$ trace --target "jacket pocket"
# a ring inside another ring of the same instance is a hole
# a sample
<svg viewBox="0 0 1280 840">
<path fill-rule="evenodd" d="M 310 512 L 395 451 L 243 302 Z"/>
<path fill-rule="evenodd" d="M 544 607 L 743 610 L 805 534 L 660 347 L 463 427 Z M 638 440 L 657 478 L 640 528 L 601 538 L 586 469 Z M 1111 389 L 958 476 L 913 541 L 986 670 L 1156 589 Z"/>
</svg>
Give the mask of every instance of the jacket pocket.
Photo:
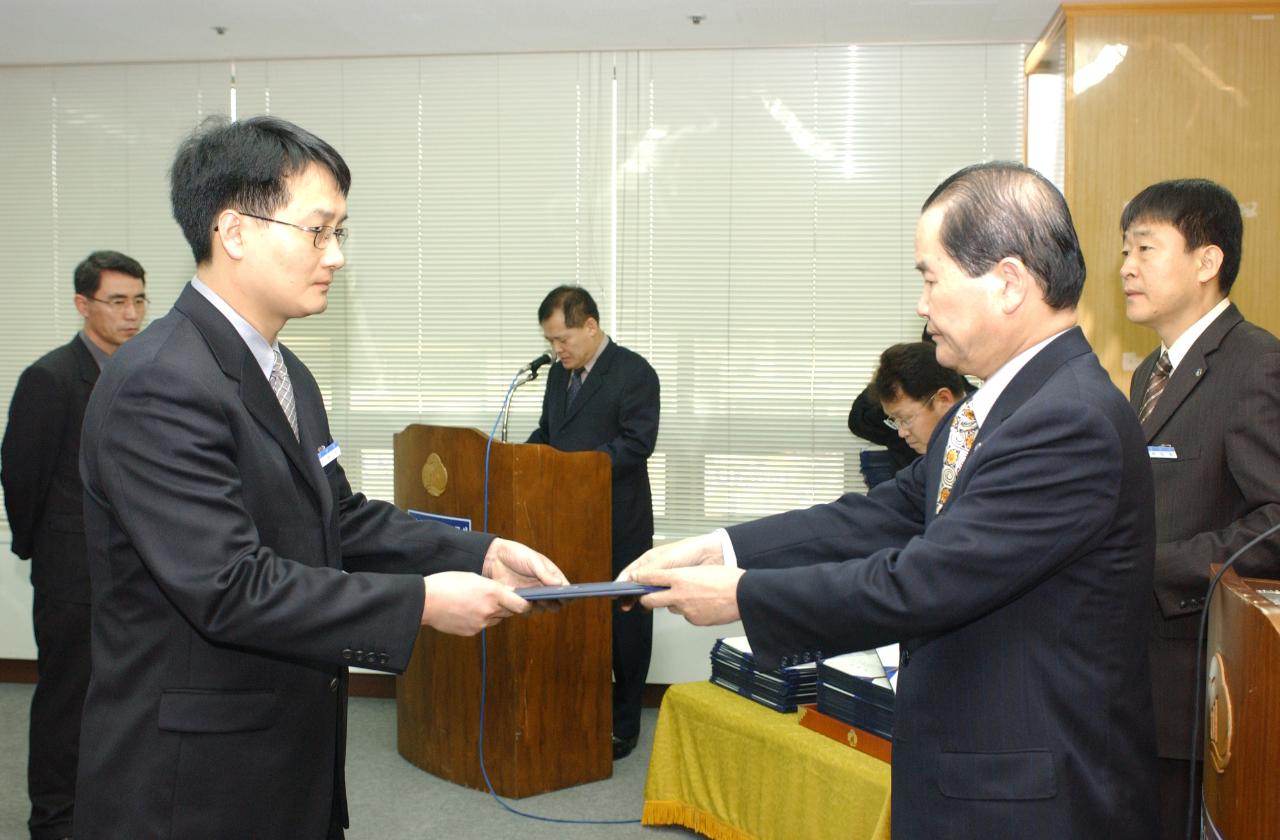
<svg viewBox="0 0 1280 840">
<path fill-rule="evenodd" d="M 972 753 L 950 752 L 941 753 L 938 760 L 938 782 L 941 793 L 948 798 L 979 800 L 1032 800 L 1053 798 L 1056 794 L 1056 779 L 1052 753 L 1046 750 L 1026 750 L 1022 751 Z"/>
<path fill-rule="evenodd" d="M 159 708 L 159 728 L 164 731 L 195 733 L 226 733 L 262 730 L 271 727 L 276 714 L 276 695 L 270 691 L 217 691 L 182 689 L 162 690 Z"/>
</svg>

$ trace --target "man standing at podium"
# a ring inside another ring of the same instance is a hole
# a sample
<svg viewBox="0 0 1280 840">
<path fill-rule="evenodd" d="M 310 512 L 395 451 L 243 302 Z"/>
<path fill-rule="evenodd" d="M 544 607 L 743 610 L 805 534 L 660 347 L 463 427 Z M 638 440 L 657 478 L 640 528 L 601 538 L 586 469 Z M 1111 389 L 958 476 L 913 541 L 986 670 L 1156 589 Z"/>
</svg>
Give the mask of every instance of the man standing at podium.
<svg viewBox="0 0 1280 840">
<path fill-rule="evenodd" d="M 758 662 L 766 668 L 797 649 L 835 654 L 900 641 L 901 659 L 893 725 L 892 828 L 894 838 L 1154 838 L 1157 833 L 1154 739 L 1145 631 L 1149 618 L 1155 535 L 1151 473 L 1137 418 L 1090 348 L 1075 318 L 1086 270 L 1066 201 L 1046 178 L 1018 163 L 985 163 L 965 168 L 944 181 L 925 202 L 916 232 L 915 261 L 924 283 L 917 310 L 936 339 L 938 363 L 984 381 L 936 426 L 923 457 L 870 491 L 653 549 L 623 573 L 628 579 L 672 587 L 641 599 L 647 607 L 669 606 L 699 625 L 741 620 Z"/>
<path fill-rule="evenodd" d="M 565 285 L 553 289 L 540 304 L 537 318 L 558 362 L 548 373 L 539 423 L 527 442 L 548 444 L 563 451 L 593 450 L 608 453 L 612 467 L 612 575 L 617 575 L 625 565 L 652 547 L 653 515 L 647 460 L 654 450 L 658 432 L 660 403 L 659 376 L 642 356 L 613 342 L 600 328 L 598 306 L 585 288 Z M 646 611 L 623 612 L 616 601 L 612 604 L 613 726 L 613 757 L 619 760 L 632 752 L 638 740 L 643 694 L 652 648 L 652 615 Z"/>
<path fill-rule="evenodd" d="M 1183 838 L 1190 803 L 1198 815 L 1199 793 L 1188 802 L 1193 714 L 1196 640 L 1212 563 L 1219 563 L 1280 519 L 1280 340 L 1246 320 L 1228 297 L 1241 263 L 1243 224 L 1239 203 L 1228 190 L 1209 180 L 1166 181 L 1145 188 L 1126 205 L 1121 220 L 1124 260 L 1121 273 L 1127 318 L 1154 330 L 1161 343 L 1133 373 L 1130 400 L 1140 419 L 1150 455 L 1156 494 L 1155 604 L 1149 644 L 1152 663 L 1163 837 Z M 1280 577 L 1280 537 L 1243 554 L 1233 568 L 1243 576 Z"/>
</svg>

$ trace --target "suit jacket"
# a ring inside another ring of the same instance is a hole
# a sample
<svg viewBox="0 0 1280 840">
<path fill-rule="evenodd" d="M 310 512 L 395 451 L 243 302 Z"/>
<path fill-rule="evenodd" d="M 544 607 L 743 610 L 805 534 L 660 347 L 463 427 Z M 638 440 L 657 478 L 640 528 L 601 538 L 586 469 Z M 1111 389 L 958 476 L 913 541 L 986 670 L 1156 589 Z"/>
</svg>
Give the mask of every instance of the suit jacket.
<svg viewBox="0 0 1280 840">
<path fill-rule="evenodd" d="M 1171 376 L 1143 430 L 1148 444 L 1173 446 L 1176 459 L 1151 458 L 1155 481 L 1157 546 L 1154 585 L 1155 607 L 1149 633 L 1159 754 L 1164 757 L 1189 758 L 1194 696 L 1195 646 L 1212 563 L 1220 563 L 1261 532 L 1280 521 L 1280 340 L 1246 320 L 1232 304 L 1197 339 Z M 1280 537 L 1274 537 L 1243 554 L 1233 567 L 1244 576 L 1280 578 Z M 1159 354 L 1159 347 L 1136 369 L 1131 386 L 1131 402 L 1138 411 Z"/>
<path fill-rule="evenodd" d="M 641 355 L 610 341 L 586 378 L 572 406 L 567 406 L 568 371 L 557 362 L 547 375 L 541 418 L 527 442 L 548 444 L 563 451 L 603 450 L 612 462 L 612 547 L 614 575 L 652 545 L 653 525 L 652 496 L 646 462 L 656 446 L 660 407 L 660 387 L 657 373 Z"/>
<path fill-rule="evenodd" d="M 1156 836 L 1155 761 L 1148 666 L 1141 640 L 1149 617 L 1154 539 L 1151 476 L 1137 420 L 1076 327 L 1046 346 L 1013 378 L 986 418 L 944 508 L 934 513 L 950 420 L 937 426 L 924 457 L 868 493 L 728 529 L 744 574 L 737 597 L 752 650 L 766 667 L 786 652 L 805 649 L 832 654 L 899 641 L 903 647 L 894 722 L 892 829 L 895 840 L 947 837 L 1143 838 Z"/>
<path fill-rule="evenodd" d="M 80 432 L 86 405 L 99 374 L 98 364 L 79 334 L 67 344 L 52 351 L 27 368 L 19 378 L 9 410 L 9 418 L 0 452 L 0 473 L 11 531 L 13 552 L 21 558 L 32 560 L 31 580 L 34 587 L 45 596 L 74 603 L 89 604 L 89 583 L 82 509 L 82 487 L 79 472 Z"/>
<path fill-rule="evenodd" d="M 415 521 L 392 506 L 353 494 L 336 459 L 322 467 L 316 452 L 332 440 L 319 388 L 308 370 L 287 348 L 281 348 L 294 388 L 301 441 L 296 440 L 267 379 L 231 323 L 189 285 L 170 312 L 118 350 L 91 398 L 84 424 L 82 467 L 93 596 L 92 677 L 84 710 L 75 832 L 79 838 L 325 838 L 332 815 L 346 824 L 343 770 L 348 663 L 398 672 L 406 667 L 418 632 L 425 574 L 447 569 L 478 570 L 491 537 Z"/>
</svg>

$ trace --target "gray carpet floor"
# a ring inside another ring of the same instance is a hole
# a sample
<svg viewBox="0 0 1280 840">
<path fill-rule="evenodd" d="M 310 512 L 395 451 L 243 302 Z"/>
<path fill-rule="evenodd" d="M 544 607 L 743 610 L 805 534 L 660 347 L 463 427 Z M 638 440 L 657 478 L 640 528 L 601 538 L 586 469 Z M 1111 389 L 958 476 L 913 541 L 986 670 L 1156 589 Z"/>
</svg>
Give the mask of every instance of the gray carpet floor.
<svg viewBox="0 0 1280 840">
<path fill-rule="evenodd" d="M 523 840 L 576 840 L 580 838 L 674 840 L 700 836 L 680 828 L 643 828 L 637 823 L 622 825 L 575 825 L 537 821 L 509 813 L 488 794 L 455 785 L 425 773 L 401 758 L 395 748 L 395 702 L 387 699 L 352 698 L 347 769 L 352 824 L 347 840 L 398 840 L 519 838 Z M 657 710 L 645 709 L 640 742 L 633 755 L 615 763 L 612 779 L 510 802 L 513 807 L 536 815 L 566 819 L 639 819 Z M 27 724 L 32 686 L 0 683 L 0 719 L 11 724 L 0 728 L 0 840 L 25 840 L 29 805 L 26 795 Z"/>
</svg>

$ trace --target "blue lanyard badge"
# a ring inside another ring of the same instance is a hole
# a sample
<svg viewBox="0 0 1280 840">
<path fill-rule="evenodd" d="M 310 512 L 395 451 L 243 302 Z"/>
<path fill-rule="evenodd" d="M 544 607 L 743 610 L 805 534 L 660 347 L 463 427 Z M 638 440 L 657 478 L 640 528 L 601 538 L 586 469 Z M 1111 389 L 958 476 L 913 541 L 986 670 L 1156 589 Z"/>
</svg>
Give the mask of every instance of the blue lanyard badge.
<svg viewBox="0 0 1280 840">
<path fill-rule="evenodd" d="M 335 440 L 325 446 L 318 449 L 318 457 L 320 465 L 323 468 L 335 460 L 340 456 L 341 452 L 340 446 Z"/>
<path fill-rule="evenodd" d="M 1150 459 L 1164 459 L 1177 460 L 1177 455 L 1175 448 L 1171 445 L 1153 445 L 1148 447 L 1148 451 Z"/>
</svg>

